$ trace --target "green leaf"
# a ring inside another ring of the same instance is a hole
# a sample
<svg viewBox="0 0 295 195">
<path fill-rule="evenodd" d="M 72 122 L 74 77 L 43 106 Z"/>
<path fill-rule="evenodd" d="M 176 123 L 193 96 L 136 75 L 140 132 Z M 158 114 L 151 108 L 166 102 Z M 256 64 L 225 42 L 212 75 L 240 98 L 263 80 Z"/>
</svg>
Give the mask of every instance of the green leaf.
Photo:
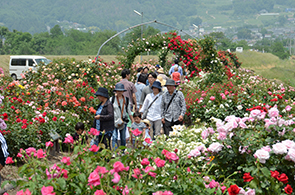
<svg viewBox="0 0 295 195">
<path fill-rule="evenodd" d="M 86 175 L 83 173 L 79 175 L 79 178 L 83 183 L 86 182 Z"/>
<path fill-rule="evenodd" d="M 263 167 L 261 170 L 264 176 L 266 176 L 268 179 L 271 175 L 271 174 L 268 168 L 267 167 Z"/>
<path fill-rule="evenodd" d="M 61 178 L 59 178 L 58 177 L 57 182 L 62 190 L 64 190 L 66 188 L 66 184 L 65 179 Z"/>
</svg>

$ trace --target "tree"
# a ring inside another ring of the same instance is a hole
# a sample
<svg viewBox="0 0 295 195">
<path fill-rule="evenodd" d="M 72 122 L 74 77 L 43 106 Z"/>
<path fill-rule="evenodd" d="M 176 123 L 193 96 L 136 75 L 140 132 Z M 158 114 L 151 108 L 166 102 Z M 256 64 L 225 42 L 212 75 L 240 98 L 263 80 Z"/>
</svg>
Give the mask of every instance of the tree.
<svg viewBox="0 0 295 195">
<path fill-rule="evenodd" d="M 239 39 L 250 39 L 251 37 L 251 30 L 243 28 L 244 29 L 240 29 L 237 34 L 237 35 Z"/>
<path fill-rule="evenodd" d="M 287 20 L 285 16 L 282 15 L 278 17 L 278 21 L 280 25 L 280 26 L 284 26 L 287 22 Z"/>
<path fill-rule="evenodd" d="M 282 42 L 278 41 L 277 41 L 272 45 L 271 50 L 272 48 L 272 53 L 277 56 L 281 59 L 285 59 L 289 57 L 289 53 L 286 51 L 285 50 Z"/>
<path fill-rule="evenodd" d="M 60 26 L 59 25 L 55 25 L 51 30 L 50 28 L 50 33 L 53 38 L 55 38 L 63 35 L 63 33 Z"/>
<path fill-rule="evenodd" d="M 225 37 L 224 33 L 222 32 L 212 32 L 208 35 L 210 36 L 215 40 L 224 39 Z"/>
</svg>

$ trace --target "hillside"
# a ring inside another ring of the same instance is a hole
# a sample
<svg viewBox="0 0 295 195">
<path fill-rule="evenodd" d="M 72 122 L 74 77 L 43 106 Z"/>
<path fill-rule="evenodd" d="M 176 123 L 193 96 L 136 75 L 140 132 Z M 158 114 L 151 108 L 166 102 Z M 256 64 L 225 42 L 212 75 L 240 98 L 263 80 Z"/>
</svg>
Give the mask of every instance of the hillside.
<svg viewBox="0 0 295 195">
<path fill-rule="evenodd" d="M 36 1 L 32 0 L 21 1 L 15 0 L 2 0 L 0 3 L 0 25 L 8 27 L 11 31 L 14 29 L 24 32 L 35 33 L 43 32 L 57 24 L 67 28 L 80 28 L 89 27 L 86 29 L 109 29 L 119 31 L 141 22 L 141 17 L 133 12 L 133 9 L 143 13 L 143 21 L 150 21 L 155 19 L 181 29 L 189 29 L 190 26 L 199 22 L 197 18 L 201 18 L 204 27 L 212 28 L 216 26 L 228 27 L 233 26 L 240 26 L 246 24 L 263 25 L 268 23 L 278 17 L 257 17 L 257 13 L 262 9 L 266 9 L 269 12 L 273 11 L 278 12 L 282 15 L 286 15 L 285 8 L 294 6 L 291 0 L 289 4 L 281 0 L 260 0 L 254 1 L 232 0 L 185 0 L 181 1 L 173 0 L 146 0 L 121 1 L 115 0 L 104 1 L 102 0 L 86 0 L 82 1 L 74 0 L 54 0 L 50 1 L 44 0 L 40 0 Z M 172 29 L 158 25 L 154 27 L 164 30 L 170 30 Z"/>
</svg>

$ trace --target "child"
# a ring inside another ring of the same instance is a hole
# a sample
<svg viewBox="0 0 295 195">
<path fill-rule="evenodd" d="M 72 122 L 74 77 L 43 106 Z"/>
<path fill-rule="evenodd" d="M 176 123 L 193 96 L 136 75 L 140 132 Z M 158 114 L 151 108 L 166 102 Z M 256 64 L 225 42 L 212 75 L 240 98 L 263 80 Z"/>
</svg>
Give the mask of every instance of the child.
<svg viewBox="0 0 295 195">
<path fill-rule="evenodd" d="M 88 136 L 87 136 L 85 131 L 84 128 L 84 124 L 82 122 L 78 122 L 75 127 L 76 132 L 73 136 L 74 141 L 82 144 L 82 145 L 86 143 L 87 144 L 89 144 Z"/>
<path fill-rule="evenodd" d="M 146 125 L 146 127 L 143 134 L 144 135 L 144 139 L 149 138 L 150 138 L 151 141 L 152 139 L 150 135 L 150 131 L 149 133 L 150 129 L 150 121 L 148 119 L 144 119 L 144 120 L 141 121 Z M 144 141 L 143 144 L 143 145 L 147 146 L 151 145 L 149 144 Z"/>
<path fill-rule="evenodd" d="M 181 79 L 181 75 L 178 71 L 178 67 L 177 66 L 174 68 L 174 72 L 171 74 L 171 78 L 177 83 L 175 84 L 180 84 Z"/>
<path fill-rule="evenodd" d="M 133 115 L 134 121 L 134 123 L 132 123 L 131 128 L 133 130 L 137 129 L 142 132 L 143 132 L 142 134 L 143 138 L 145 137 L 145 133 L 146 125 L 142 122 L 141 121 L 141 112 L 140 114 L 137 110 Z M 131 134 L 130 132 L 132 142 L 134 147 L 135 144 L 135 137 L 132 132 Z"/>
</svg>

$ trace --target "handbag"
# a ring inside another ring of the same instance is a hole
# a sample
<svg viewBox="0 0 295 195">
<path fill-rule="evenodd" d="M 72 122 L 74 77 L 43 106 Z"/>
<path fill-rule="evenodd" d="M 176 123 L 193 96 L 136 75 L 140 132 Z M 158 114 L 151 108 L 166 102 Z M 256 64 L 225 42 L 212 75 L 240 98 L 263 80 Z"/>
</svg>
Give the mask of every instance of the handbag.
<svg viewBox="0 0 295 195">
<path fill-rule="evenodd" d="M 149 106 L 143 113 L 142 116 L 142 120 L 146 119 L 147 117 L 148 111 L 149 109 L 152 105 L 158 98 L 160 96 L 157 96 Z"/>
<path fill-rule="evenodd" d="M 119 107 L 121 111 L 121 117 L 116 120 L 115 123 L 115 127 L 120 130 L 124 128 L 124 122 L 123 117 L 122 119 L 123 114 L 124 106 L 123 107 L 123 108 L 121 108 L 119 100 L 117 96 L 116 95 L 117 102 Z M 123 96 L 123 106 L 124 104 L 125 106 L 125 99 Z"/>
</svg>

